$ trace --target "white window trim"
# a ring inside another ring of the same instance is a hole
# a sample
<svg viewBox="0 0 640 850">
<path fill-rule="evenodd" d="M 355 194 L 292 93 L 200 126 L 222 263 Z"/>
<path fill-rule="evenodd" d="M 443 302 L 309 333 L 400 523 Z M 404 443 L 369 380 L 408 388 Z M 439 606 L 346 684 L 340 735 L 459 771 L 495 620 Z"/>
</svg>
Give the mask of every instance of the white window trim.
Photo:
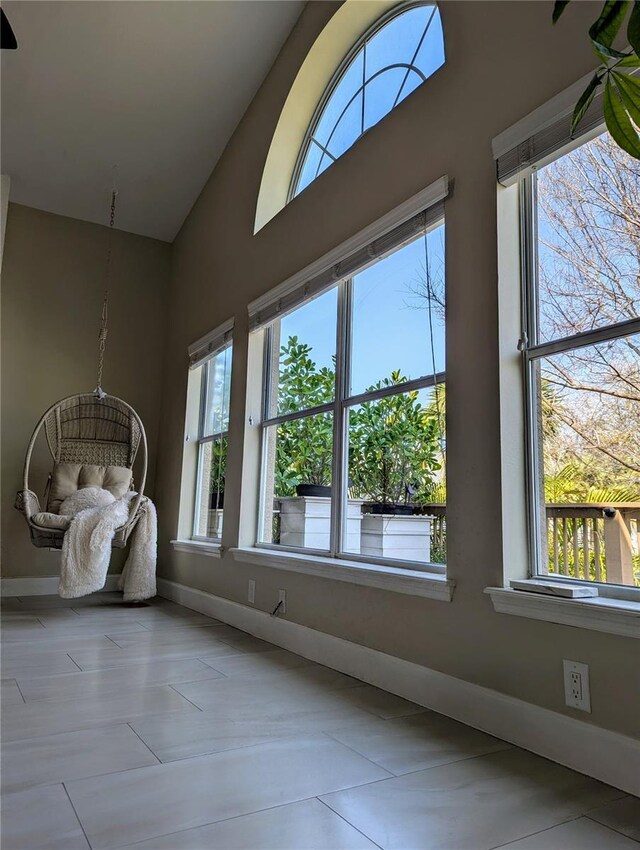
<svg viewBox="0 0 640 850">
<path fill-rule="evenodd" d="M 640 603 L 629 599 L 597 596 L 589 598 L 573 599 L 566 599 L 502 587 L 487 587 L 484 592 L 490 596 L 494 609 L 498 613 L 506 614 L 565 625 L 627 637 L 640 639 Z"/>
<path fill-rule="evenodd" d="M 255 547 L 236 547 L 229 550 L 235 562 L 267 567 L 365 586 L 447 602 L 452 600 L 456 582 L 443 575 L 422 571 L 317 555 Z"/>
<path fill-rule="evenodd" d="M 172 548 L 176 551 L 207 556 L 208 557 L 221 558 L 223 553 L 222 547 L 220 542 L 216 542 L 212 539 L 190 539 L 186 540 L 176 539 L 170 541 Z"/>
</svg>

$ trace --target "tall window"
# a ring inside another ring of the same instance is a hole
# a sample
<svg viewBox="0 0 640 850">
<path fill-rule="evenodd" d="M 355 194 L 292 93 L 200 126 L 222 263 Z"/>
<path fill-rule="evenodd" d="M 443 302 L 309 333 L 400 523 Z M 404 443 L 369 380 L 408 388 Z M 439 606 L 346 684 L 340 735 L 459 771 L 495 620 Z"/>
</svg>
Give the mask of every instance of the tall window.
<svg viewBox="0 0 640 850">
<path fill-rule="evenodd" d="M 444 64 L 444 42 L 440 14 L 435 3 L 403 3 L 383 17 L 356 44 L 340 66 L 317 108 L 304 140 L 292 182 L 291 197 L 297 195 L 338 158 L 359 138 Z"/>
<path fill-rule="evenodd" d="M 535 573 L 640 587 L 640 552 L 637 540 L 640 511 L 640 197 L 640 163 L 626 154 L 605 133 L 542 169 L 523 182 L 525 267 L 526 341 L 524 356 L 528 390 L 529 463 L 532 555 Z"/>
<path fill-rule="evenodd" d="M 445 412 L 445 342 L 444 225 L 440 223 L 276 321 L 267 328 L 264 387 L 262 503 L 257 540 L 263 544 L 342 557 L 424 568 L 426 564 L 446 563 Z"/>
<path fill-rule="evenodd" d="M 198 470 L 194 517 L 194 538 L 221 540 L 224 509 L 225 478 L 228 440 L 230 390 L 231 377 L 232 345 L 228 343 L 200 367 L 201 393 L 200 418 L 198 441 Z"/>
</svg>

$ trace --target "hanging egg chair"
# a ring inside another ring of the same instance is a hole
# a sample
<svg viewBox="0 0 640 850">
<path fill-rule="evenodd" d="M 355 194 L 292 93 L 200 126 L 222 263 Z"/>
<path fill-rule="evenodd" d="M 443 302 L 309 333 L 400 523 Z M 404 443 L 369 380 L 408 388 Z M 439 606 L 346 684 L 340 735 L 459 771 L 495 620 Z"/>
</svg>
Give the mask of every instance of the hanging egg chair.
<svg viewBox="0 0 640 850">
<path fill-rule="evenodd" d="M 25 516 L 30 532 L 31 540 L 35 547 L 61 549 L 65 533 L 72 518 L 58 513 L 62 502 L 74 492 L 87 487 L 97 487 L 107 490 L 117 499 L 134 489 L 133 464 L 140 449 L 141 453 L 141 475 L 136 497 L 132 500 L 127 522 L 117 529 L 112 542 L 113 548 L 123 548 L 145 508 L 144 489 L 147 471 L 148 454 L 145 430 L 138 413 L 123 400 L 107 394 L 101 387 L 103 364 L 107 335 L 107 320 L 112 233 L 114 227 L 116 191 L 112 192 L 104 299 L 102 309 L 102 321 L 99 335 L 97 385 L 93 392 L 72 395 L 53 404 L 40 418 L 28 444 L 23 473 L 23 488 L 17 494 L 15 507 Z M 37 496 L 30 488 L 29 478 L 32 455 L 38 437 L 43 427 L 53 463 L 43 499 L 44 511 Z"/>
<path fill-rule="evenodd" d="M 147 469 L 147 441 L 142 421 L 134 409 L 120 398 L 95 392 L 70 396 L 51 406 L 41 417 L 30 439 L 24 464 L 23 489 L 17 493 L 16 506 L 24 515 L 30 530 L 31 541 L 36 547 L 60 549 L 72 518 L 58 514 L 61 503 L 76 490 L 88 487 L 99 487 L 109 491 L 117 499 L 134 488 L 133 465 L 140 448 L 142 469 L 137 496 L 132 501 L 128 522 L 116 530 L 111 546 L 117 548 L 124 547 L 140 516 Z M 38 436 L 43 428 L 54 464 L 44 493 L 44 511 L 36 494 L 29 487 L 29 477 L 32 454 Z"/>
</svg>

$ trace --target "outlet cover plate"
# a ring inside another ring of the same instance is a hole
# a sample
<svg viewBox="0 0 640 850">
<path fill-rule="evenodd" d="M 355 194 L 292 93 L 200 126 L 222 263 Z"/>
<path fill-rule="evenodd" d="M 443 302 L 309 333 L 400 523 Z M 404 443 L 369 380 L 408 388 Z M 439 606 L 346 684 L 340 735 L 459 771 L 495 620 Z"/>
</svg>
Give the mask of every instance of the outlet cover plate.
<svg viewBox="0 0 640 850">
<path fill-rule="evenodd" d="M 255 598 L 256 580 L 248 580 L 248 592 L 247 599 L 250 604 L 255 604 Z"/>
<path fill-rule="evenodd" d="M 589 673 L 589 668 L 587 664 L 564 659 L 563 663 L 565 703 L 568 706 L 575 709 L 591 713 Z"/>
</svg>

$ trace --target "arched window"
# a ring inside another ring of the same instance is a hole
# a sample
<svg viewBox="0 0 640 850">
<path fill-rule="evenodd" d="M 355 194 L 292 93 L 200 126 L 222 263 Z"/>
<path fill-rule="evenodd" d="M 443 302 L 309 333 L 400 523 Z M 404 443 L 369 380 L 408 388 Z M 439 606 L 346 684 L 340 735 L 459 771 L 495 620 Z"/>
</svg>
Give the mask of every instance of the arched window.
<svg viewBox="0 0 640 850">
<path fill-rule="evenodd" d="M 445 63 L 444 42 L 440 13 L 435 3 L 402 3 L 377 21 L 357 42 L 341 64 L 317 107 L 304 139 L 293 176 L 289 197 L 295 197 L 373 126 Z"/>
</svg>

